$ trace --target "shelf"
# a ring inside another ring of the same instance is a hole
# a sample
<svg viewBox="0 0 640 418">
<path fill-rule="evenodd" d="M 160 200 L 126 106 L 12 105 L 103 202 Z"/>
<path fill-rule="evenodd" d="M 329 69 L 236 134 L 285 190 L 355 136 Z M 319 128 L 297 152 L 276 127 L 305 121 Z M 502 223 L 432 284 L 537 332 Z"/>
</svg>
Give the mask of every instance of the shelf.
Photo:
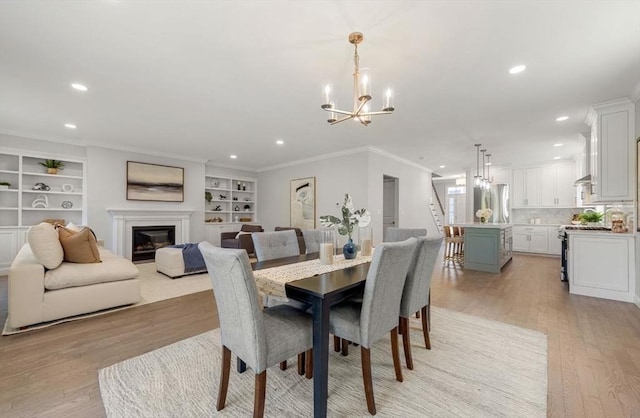
<svg viewBox="0 0 640 418">
<path fill-rule="evenodd" d="M 81 180 L 84 178 L 81 176 L 75 176 L 59 174 L 38 173 L 30 172 L 24 172 L 23 175 L 28 176 L 49 177 L 65 178 L 70 179 L 77 179 Z"/>
<path fill-rule="evenodd" d="M 19 190 L 17 189 L 0 189 L 0 192 L 16 192 Z"/>
<path fill-rule="evenodd" d="M 0 210 L 5 211 L 15 211 L 13 210 L 17 211 L 19 209 L 16 207 L 0 207 Z"/>
<path fill-rule="evenodd" d="M 62 211 L 66 212 L 77 211 L 82 211 L 82 209 L 80 208 L 71 208 L 67 209 L 63 208 L 28 208 L 26 207 L 21 210 L 28 211 L 57 211 L 62 212 Z"/>
<path fill-rule="evenodd" d="M 205 190 L 216 191 L 226 191 L 224 192 L 232 191 L 231 189 L 217 188 L 209 187 L 205 187 Z"/>
<path fill-rule="evenodd" d="M 83 192 L 70 192 L 54 191 L 34 190 L 23 190 L 23 193 L 46 194 L 70 195 L 75 195 L 82 196 Z"/>
<path fill-rule="evenodd" d="M 220 200 L 222 199 L 212 199 L 212 202 L 231 202 L 230 200 L 224 199 Z"/>
<path fill-rule="evenodd" d="M 254 211 L 234 211 L 231 213 L 238 214 L 245 213 L 250 214 L 254 213 Z"/>
<path fill-rule="evenodd" d="M 19 172 L 18 171 L 10 170 L 0 170 L 0 174 L 19 174 Z"/>
<path fill-rule="evenodd" d="M 205 213 L 210 213 L 225 214 L 232 213 L 229 211 L 216 211 L 210 210 L 212 211 L 205 211 Z"/>
</svg>

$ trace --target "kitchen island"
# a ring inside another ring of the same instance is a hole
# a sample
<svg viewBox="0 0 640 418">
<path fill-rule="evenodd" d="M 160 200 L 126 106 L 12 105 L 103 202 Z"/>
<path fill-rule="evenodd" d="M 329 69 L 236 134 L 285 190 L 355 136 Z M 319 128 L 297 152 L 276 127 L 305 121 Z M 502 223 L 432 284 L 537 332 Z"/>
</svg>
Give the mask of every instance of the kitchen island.
<svg viewBox="0 0 640 418">
<path fill-rule="evenodd" d="M 512 224 L 488 224 L 474 223 L 461 225 L 464 229 L 464 269 L 482 271 L 495 273 L 499 273 L 501 269 L 512 257 Z"/>
</svg>

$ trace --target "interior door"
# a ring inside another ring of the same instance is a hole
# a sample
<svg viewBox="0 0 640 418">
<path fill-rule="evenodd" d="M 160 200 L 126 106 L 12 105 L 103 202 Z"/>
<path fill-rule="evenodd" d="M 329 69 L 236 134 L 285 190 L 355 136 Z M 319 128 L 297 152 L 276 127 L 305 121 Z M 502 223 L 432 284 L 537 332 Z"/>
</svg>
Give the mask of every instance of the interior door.
<svg viewBox="0 0 640 418">
<path fill-rule="evenodd" d="M 389 227 L 398 227 L 398 216 L 397 218 L 399 204 L 398 197 L 398 183 L 399 179 L 391 176 L 384 176 L 383 179 L 383 240 L 386 239 L 386 229 Z"/>
</svg>

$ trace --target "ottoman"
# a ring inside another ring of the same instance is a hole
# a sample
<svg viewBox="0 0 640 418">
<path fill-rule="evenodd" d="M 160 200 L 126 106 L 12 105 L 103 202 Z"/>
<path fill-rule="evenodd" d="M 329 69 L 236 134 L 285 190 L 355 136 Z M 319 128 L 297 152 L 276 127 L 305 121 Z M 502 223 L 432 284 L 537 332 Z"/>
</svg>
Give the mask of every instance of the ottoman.
<svg viewBox="0 0 640 418">
<path fill-rule="evenodd" d="M 156 250 L 155 259 L 156 270 L 161 273 L 171 278 L 176 278 L 187 275 L 195 274 L 199 274 L 207 272 L 206 268 L 196 271 L 185 273 L 185 268 L 183 254 L 181 248 L 176 248 L 164 247 Z"/>
</svg>

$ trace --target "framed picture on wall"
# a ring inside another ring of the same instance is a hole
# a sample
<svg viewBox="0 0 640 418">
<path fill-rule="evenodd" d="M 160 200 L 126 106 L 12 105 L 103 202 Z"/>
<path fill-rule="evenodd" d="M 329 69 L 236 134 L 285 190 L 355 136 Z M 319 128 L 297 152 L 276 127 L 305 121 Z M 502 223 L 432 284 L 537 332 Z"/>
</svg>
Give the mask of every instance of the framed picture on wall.
<svg viewBox="0 0 640 418">
<path fill-rule="evenodd" d="M 316 194 L 315 177 L 309 177 L 307 178 L 295 179 L 290 181 L 290 226 L 305 229 L 314 229 L 316 224 Z"/>
<path fill-rule="evenodd" d="M 157 201 L 172 202 L 184 202 L 184 169 L 180 167 L 176 167 L 130 161 L 127 161 L 127 200 Z"/>
</svg>

